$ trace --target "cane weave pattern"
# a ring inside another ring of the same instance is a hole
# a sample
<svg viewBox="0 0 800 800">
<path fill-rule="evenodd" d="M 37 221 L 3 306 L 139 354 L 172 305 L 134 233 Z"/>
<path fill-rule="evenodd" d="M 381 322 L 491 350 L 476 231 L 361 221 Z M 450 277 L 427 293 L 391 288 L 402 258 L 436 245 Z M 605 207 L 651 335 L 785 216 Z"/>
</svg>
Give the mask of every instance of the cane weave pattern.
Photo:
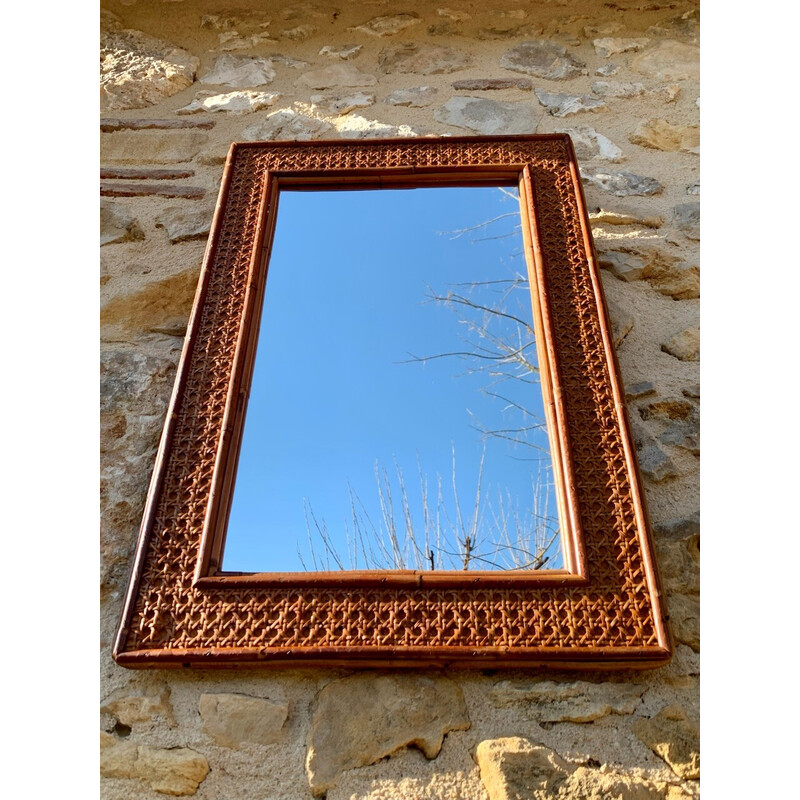
<svg viewBox="0 0 800 800">
<path fill-rule="evenodd" d="M 590 271 L 567 143 L 562 139 L 532 137 L 506 140 L 451 140 L 339 143 L 314 145 L 238 145 L 231 168 L 226 205 L 219 224 L 217 245 L 209 260 L 207 292 L 200 309 L 194 348 L 187 355 L 185 380 L 174 409 L 174 424 L 152 525 L 144 541 L 143 566 L 122 652 L 203 648 L 246 648 L 263 653 L 291 648 L 391 647 L 530 648 L 542 653 L 552 648 L 661 648 L 643 555 L 647 537 L 638 524 L 626 457 Z M 334 586 L 196 588 L 192 585 L 241 324 L 250 260 L 254 249 L 260 200 L 269 171 L 284 173 L 395 167 L 469 167 L 478 165 L 528 165 L 532 179 L 539 237 L 549 299 L 588 574 L 588 586 L 555 586 L 387 588 Z"/>
</svg>

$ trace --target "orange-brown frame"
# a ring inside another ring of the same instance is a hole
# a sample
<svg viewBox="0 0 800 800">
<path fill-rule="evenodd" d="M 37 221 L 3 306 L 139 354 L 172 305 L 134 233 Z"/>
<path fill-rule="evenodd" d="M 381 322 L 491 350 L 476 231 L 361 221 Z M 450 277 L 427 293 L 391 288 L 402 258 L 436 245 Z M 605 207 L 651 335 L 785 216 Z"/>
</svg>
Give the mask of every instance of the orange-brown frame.
<svg viewBox="0 0 800 800">
<path fill-rule="evenodd" d="M 238 143 L 231 146 L 173 394 L 151 483 L 114 652 L 115 661 L 124 666 L 473 666 L 654 666 L 669 660 L 671 650 L 638 471 L 574 151 L 567 135 L 345 141 Z M 558 493 L 565 567 L 561 570 L 489 572 L 379 571 L 238 574 L 219 571 L 253 364 L 280 187 L 319 189 L 518 184 L 542 382 Z"/>
</svg>

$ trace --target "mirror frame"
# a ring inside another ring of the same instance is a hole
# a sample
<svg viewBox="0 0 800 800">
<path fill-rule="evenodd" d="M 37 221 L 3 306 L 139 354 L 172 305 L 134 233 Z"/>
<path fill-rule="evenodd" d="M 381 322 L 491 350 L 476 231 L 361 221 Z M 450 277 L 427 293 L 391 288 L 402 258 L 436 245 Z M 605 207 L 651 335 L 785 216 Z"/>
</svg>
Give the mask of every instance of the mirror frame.
<svg viewBox="0 0 800 800">
<path fill-rule="evenodd" d="M 113 655 L 125 667 L 207 666 L 464 667 L 652 667 L 668 662 L 672 651 L 642 488 L 574 150 L 567 134 L 497 137 L 461 137 L 342 141 L 233 143 L 229 153 L 177 376 L 151 481 Z M 564 568 L 559 570 L 459 571 L 374 570 L 300 573 L 225 573 L 220 568 L 253 367 L 280 187 L 318 191 L 445 186 L 517 186 L 540 367 L 558 501 Z"/>
</svg>

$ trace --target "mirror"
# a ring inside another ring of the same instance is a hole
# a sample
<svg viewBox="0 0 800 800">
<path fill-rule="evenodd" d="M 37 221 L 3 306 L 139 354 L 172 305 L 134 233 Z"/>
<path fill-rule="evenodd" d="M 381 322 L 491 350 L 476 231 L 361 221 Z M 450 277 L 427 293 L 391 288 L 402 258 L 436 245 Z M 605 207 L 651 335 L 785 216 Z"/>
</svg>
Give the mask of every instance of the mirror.
<svg viewBox="0 0 800 800">
<path fill-rule="evenodd" d="M 557 503 L 537 354 L 516 186 L 464 186 L 327 192 L 281 189 L 254 367 L 223 556 L 222 572 L 286 572 L 352 570 L 533 570 L 563 568 Z"/>
</svg>

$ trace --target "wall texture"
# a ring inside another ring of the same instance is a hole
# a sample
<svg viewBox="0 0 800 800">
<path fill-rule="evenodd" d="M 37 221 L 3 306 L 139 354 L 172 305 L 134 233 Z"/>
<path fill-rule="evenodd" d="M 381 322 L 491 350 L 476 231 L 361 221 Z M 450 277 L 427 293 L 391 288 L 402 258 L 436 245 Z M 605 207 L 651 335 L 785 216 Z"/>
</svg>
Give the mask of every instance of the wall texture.
<svg viewBox="0 0 800 800">
<path fill-rule="evenodd" d="M 697 3 L 484 0 L 319 2 L 228 0 L 104 0 L 102 13 L 101 166 L 102 406 L 101 730 L 103 798 L 141 798 L 175 795 L 248 800 L 374 798 L 682 798 L 699 793 L 699 382 L 699 76 Z M 580 160 L 667 597 L 677 654 L 668 668 L 627 674 L 502 671 L 389 673 L 330 671 L 126 671 L 112 663 L 110 650 L 148 484 L 228 146 L 236 140 L 384 137 L 435 134 L 510 134 L 569 131 Z"/>
</svg>

